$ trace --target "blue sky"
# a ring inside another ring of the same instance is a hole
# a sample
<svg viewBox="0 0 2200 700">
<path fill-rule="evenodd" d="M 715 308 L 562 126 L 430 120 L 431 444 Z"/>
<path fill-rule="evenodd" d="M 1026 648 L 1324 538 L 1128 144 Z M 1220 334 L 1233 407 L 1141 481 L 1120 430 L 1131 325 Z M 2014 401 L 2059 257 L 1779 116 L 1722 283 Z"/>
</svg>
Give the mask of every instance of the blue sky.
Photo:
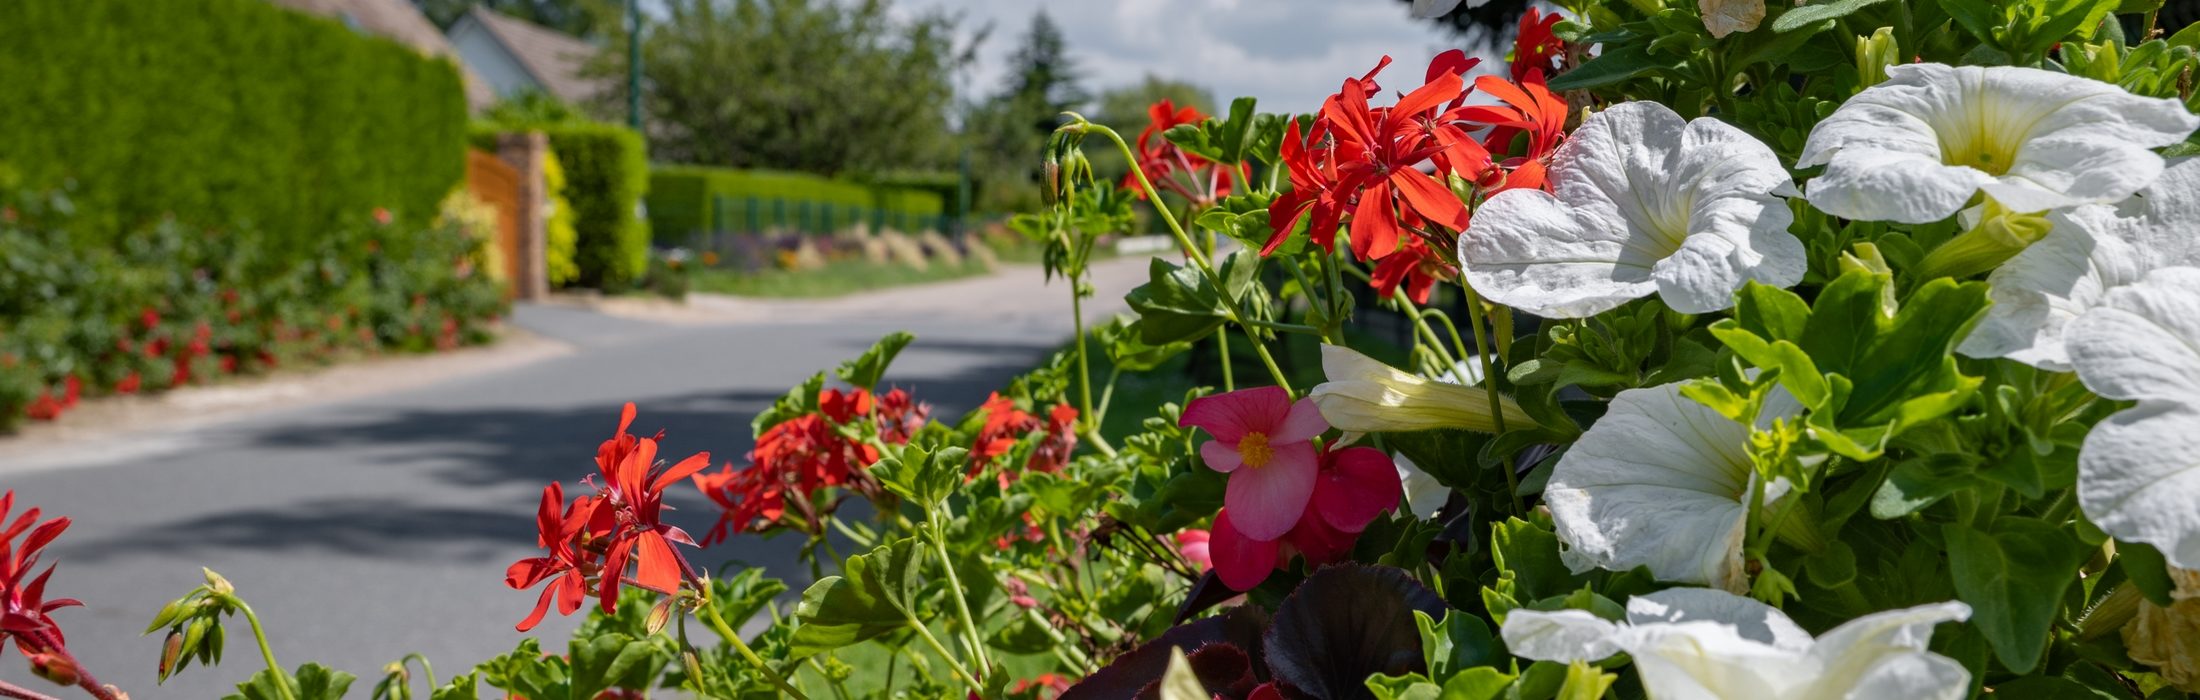
<svg viewBox="0 0 2200 700">
<path fill-rule="evenodd" d="M 895 0 L 896 11 L 906 15 L 935 9 L 960 14 L 965 39 L 988 21 L 995 26 L 967 80 L 965 94 L 993 92 L 1002 84 L 1008 60 L 1036 12 L 1043 9 L 1062 26 L 1086 88 L 1095 94 L 1108 87 L 1138 82 L 1147 73 L 1203 85 L 1224 102 L 1240 94 L 1260 98 L 1262 111 L 1311 111 L 1347 77 L 1361 75 L 1387 54 L 1396 60 L 1381 82 L 1389 89 L 1416 87 L 1431 55 L 1460 45 L 1461 40 L 1437 25 L 1408 17 L 1409 4 L 1395 0 Z"/>
</svg>

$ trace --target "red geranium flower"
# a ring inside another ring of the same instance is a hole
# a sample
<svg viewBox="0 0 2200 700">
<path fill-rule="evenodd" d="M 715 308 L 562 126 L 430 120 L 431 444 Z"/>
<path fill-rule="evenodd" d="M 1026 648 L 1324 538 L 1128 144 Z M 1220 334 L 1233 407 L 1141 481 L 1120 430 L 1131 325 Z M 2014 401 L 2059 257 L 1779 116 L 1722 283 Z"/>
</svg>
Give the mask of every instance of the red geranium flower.
<svg viewBox="0 0 2200 700">
<path fill-rule="evenodd" d="M 83 604 L 73 599 L 44 600 L 45 589 L 55 568 L 51 564 L 34 578 L 29 578 L 43 549 L 71 524 L 69 518 L 55 518 L 39 524 L 40 509 L 30 508 L 0 532 L 0 641 L 12 639 L 17 649 L 26 655 L 35 656 L 62 651 L 66 642 L 61 630 L 47 615 L 58 609 Z M 5 522 L 14 502 L 14 491 L 9 491 L 0 496 L 0 522 Z"/>
<path fill-rule="evenodd" d="M 1417 303 L 1423 304 L 1427 302 L 1435 282 L 1455 277 L 1457 272 L 1448 257 L 1438 252 L 1419 237 L 1408 237 L 1399 251 L 1380 260 L 1371 274 L 1371 283 L 1379 295 L 1388 298 L 1402 283 L 1406 289 L 1407 296 Z"/>
<path fill-rule="evenodd" d="M 888 444 L 907 444 L 913 435 L 921 429 L 929 419 L 930 405 L 917 402 L 906 392 L 897 388 L 877 398 L 877 415 L 880 440 Z"/>
<path fill-rule="evenodd" d="M 538 511 L 538 545 L 549 550 L 550 555 L 520 560 L 507 569 L 506 584 L 516 590 L 525 590 L 553 577 L 557 580 L 544 589 L 531 613 L 516 626 L 521 633 L 530 630 L 543 619 L 555 595 L 561 615 L 571 615 L 579 609 L 587 595 L 586 578 L 601 568 L 589 555 L 581 542 L 587 539 L 586 527 L 597 504 L 596 498 L 584 495 L 576 497 L 569 506 L 565 503 L 561 484 L 551 483 L 545 487 Z"/>
<path fill-rule="evenodd" d="M 1546 167 L 1548 159 L 1564 137 L 1564 126 L 1567 116 L 1567 105 L 1538 81 L 1514 83 L 1495 76 L 1482 76 L 1476 80 L 1476 89 L 1499 100 L 1501 104 L 1468 106 L 1462 109 L 1462 117 L 1493 127 L 1484 142 L 1491 153 L 1513 154 L 1513 144 L 1522 134 L 1526 134 L 1525 149 L 1499 163 L 1508 172 L 1501 183 L 1484 182 L 1494 186 L 1489 193 L 1518 188 L 1548 189 Z"/>
<path fill-rule="evenodd" d="M 1311 214 L 1310 238 L 1317 244 L 1332 250 L 1336 227 L 1348 222 L 1351 248 L 1360 260 L 1380 260 L 1397 251 L 1407 230 L 1433 225 L 1455 232 L 1466 228 L 1469 212 L 1444 181 L 1451 174 L 1478 181 L 1489 167 L 1488 155 L 1460 123 L 1467 89 L 1461 75 L 1476 63 L 1458 51 L 1449 51 L 1432 60 L 1424 84 L 1388 107 L 1372 107 L 1367 99 L 1381 91 L 1373 77 L 1391 62 L 1388 56 L 1364 77 L 1346 80 L 1339 92 L 1327 99 L 1313 125 L 1302 131 L 1296 122 L 1288 130 L 1282 152 L 1294 188 L 1271 207 L 1271 225 L 1275 232 L 1263 252 L 1272 252 L 1287 237 L 1301 216 Z M 1425 163 L 1437 174 L 1421 172 Z"/>
<path fill-rule="evenodd" d="M 1226 167 L 1185 151 L 1165 137 L 1164 133 L 1177 125 L 1202 123 L 1209 118 L 1192 106 L 1176 107 L 1171 100 L 1163 99 L 1149 106 L 1149 123 L 1136 138 L 1137 167 L 1156 188 L 1173 192 L 1193 202 L 1195 207 L 1202 207 L 1230 194 L 1235 179 L 1246 177 L 1243 163 L 1234 168 Z M 1135 173 L 1126 173 L 1122 185 L 1140 199 L 1147 198 L 1143 188 L 1138 187 Z"/>
<path fill-rule="evenodd" d="M 1511 74 L 1515 81 L 1542 83 L 1544 75 L 1555 71 L 1565 52 L 1565 42 L 1554 35 L 1553 27 L 1564 18 L 1556 12 L 1545 14 L 1530 6 L 1519 22 L 1510 65 Z"/>
<path fill-rule="evenodd" d="M 684 558 L 673 548 L 673 544 L 697 545 L 682 529 L 660 522 L 664 489 L 671 484 L 688 478 L 709 465 L 708 453 L 698 453 L 666 469 L 657 470 L 657 438 L 639 438 L 627 432 L 637 412 L 631 402 L 624 406 L 617 434 L 599 446 L 597 464 L 604 483 L 599 486 L 598 504 L 588 527 L 610 541 L 598 594 L 606 613 L 615 611 L 619 585 L 630 557 L 637 563 L 633 584 L 660 593 L 671 594 L 679 587 L 682 574 L 689 570 Z"/>
<path fill-rule="evenodd" d="M 1046 472 L 1055 472 L 1065 468 L 1073 454 L 1076 442 L 1075 427 L 1078 411 L 1068 404 L 1058 404 L 1049 410 L 1048 418 L 1044 421 L 1018 408 L 1013 399 L 994 393 L 980 409 L 985 419 L 972 447 L 970 476 L 974 477 L 997 458 L 1006 454 L 1027 436 L 1036 431 L 1044 434 L 1023 468 Z M 1015 480 L 1021 470 L 1004 468 L 998 476 L 1003 487 Z"/>
<path fill-rule="evenodd" d="M 819 412 L 801 415 L 773 425 L 757 438 L 757 445 L 749 454 L 750 467 L 737 471 L 729 464 L 716 473 L 695 475 L 693 483 L 721 508 L 721 517 L 703 541 L 707 546 L 736 533 L 754 531 L 780 523 L 790 502 L 814 525 L 821 525 L 810 511 L 809 495 L 827 487 L 850 485 L 867 494 L 874 489 L 862 471 L 879 460 L 878 448 L 838 428 L 876 419 L 878 414 L 873 396 L 860 389 L 847 392 L 829 389 L 820 393 Z M 884 427 L 870 427 L 872 433 L 882 432 Z"/>
</svg>

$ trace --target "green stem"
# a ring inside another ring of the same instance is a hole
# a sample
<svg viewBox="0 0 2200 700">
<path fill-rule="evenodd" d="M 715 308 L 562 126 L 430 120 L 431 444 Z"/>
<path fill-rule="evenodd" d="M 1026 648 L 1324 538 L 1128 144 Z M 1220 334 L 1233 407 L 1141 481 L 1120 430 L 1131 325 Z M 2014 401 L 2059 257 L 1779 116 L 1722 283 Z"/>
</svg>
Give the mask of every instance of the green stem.
<svg viewBox="0 0 2200 700">
<path fill-rule="evenodd" d="M 1234 362 L 1229 347 L 1227 328 L 1221 328 L 1216 334 L 1217 351 L 1220 357 L 1225 392 L 1235 391 L 1234 373 L 1233 368 Z"/>
<path fill-rule="evenodd" d="M 820 677 L 830 683 L 836 697 L 842 700 L 848 700 L 849 696 L 842 682 L 834 679 L 821 663 L 814 656 L 804 660 L 806 664 L 810 666 Z"/>
<path fill-rule="evenodd" d="M 1446 329 L 1458 356 L 1464 358 L 1470 355 L 1462 336 L 1455 324 L 1447 314 L 1435 309 L 1422 309 L 1421 314 L 1425 317 L 1431 317 L 1442 323 Z M 1473 355 L 1486 355 L 1486 353 L 1476 352 Z M 1486 376 L 1487 367 L 1483 367 Z"/>
<path fill-rule="evenodd" d="M 1300 333 L 1319 337 L 1323 335 L 1322 330 L 1310 325 L 1286 323 L 1253 319 L 1246 319 L 1245 326 L 1278 332 Z"/>
<path fill-rule="evenodd" d="M 1463 283 L 1459 286 L 1465 296 L 1476 349 L 1484 373 L 1483 385 L 1487 396 L 1495 430 L 1500 436 L 1507 431 L 1500 395 L 1497 388 L 1497 375 L 1482 313 L 1482 301 L 1472 288 Z M 1503 457 L 1502 462 L 1512 500 L 1517 512 L 1525 512 L 1524 501 L 1518 493 L 1518 476 L 1514 456 L 1508 453 Z"/>
<path fill-rule="evenodd" d="M 698 608 L 699 616 L 711 625 L 714 631 L 727 641 L 744 660 L 758 669 L 768 681 L 788 696 L 797 700 L 809 700 L 807 696 L 789 682 L 754 651 L 720 616 L 717 610 L 717 600 L 705 597 L 702 607 Z"/>
<path fill-rule="evenodd" d="M 830 527 L 841 534 L 847 537 L 859 547 L 866 550 L 876 546 L 876 539 L 875 535 L 866 534 L 855 530 L 849 525 L 834 517 L 828 516 L 824 518 Z"/>
<path fill-rule="evenodd" d="M 246 618 L 267 666 L 276 678 L 284 681 L 277 684 L 281 697 L 287 700 L 295 700 L 295 694 L 291 686 L 286 673 L 277 661 L 265 634 L 264 629 L 254 610 L 241 599 L 231 594 L 218 593 L 226 603 L 238 609 Z"/>
<path fill-rule="evenodd" d="M 1079 276 L 1070 276 L 1069 280 L 1072 294 L 1073 324 L 1076 335 L 1076 352 L 1078 367 L 1077 375 L 1083 421 L 1088 430 L 1097 431 L 1097 425 L 1091 387 L 1091 375 L 1088 354 L 1088 339 L 1082 312 L 1082 284 Z"/>
<path fill-rule="evenodd" d="M 413 661 L 418 663 L 422 669 L 424 680 L 430 694 L 433 694 L 437 686 L 435 682 L 435 675 L 429 660 L 422 654 L 415 652 L 401 658 L 399 662 Z"/>
<path fill-rule="evenodd" d="M 980 668 L 989 672 L 993 668 L 985 650 L 982 636 L 975 617 L 968 606 L 966 593 L 944 544 L 944 534 L 939 523 L 934 521 L 929 536 L 947 578 L 953 601 L 964 625 L 972 653 Z"/>
<path fill-rule="evenodd" d="M 1167 207 L 1157 205 L 1156 209 L 1187 256 L 1202 272 L 1207 281 L 1212 285 L 1223 305 L 1229 321 L 1243 326 L 1247 317 L 1236 300 L 1230 297 L 1220 276 L 1207 256 L 1203 254 Z M 1137 163 L 1137 157 L 1122 137 L 1109 127 L 1089 122 L 1078 116 L 1079 127 L 1105 136 L 1116 145 L 1128 162 Z M 1253 348 L 1270 372 L 1277 386 L 1295 394 L 1289 382 L 1264 345 L 1254 342 Z M 1141 169 L 1133 167 L 1129 170 L 1151 201 L 1162 201 L 1159 193 Z M 1229 376 L 1228 359 L 1225 355 L 1225 377 Z"/>
<path fill-rule="evenodd" d="M 984 688 L 977 680 L 944 646 L 923 623 L 905 611 L 904 616 L 906 621 L 920 637 L 950 667 L 951 671 L 969 687 L 973 693 L 984 694 Z"/>
<path fill-rule="evenodd" d="M 1071 658 L 1062 659 L 1067 662 L 1081 674 L 1087 674 L 1094 670 L 1088 657 L 1080 650 L 1070 643 L 1067 637 L 1033 608 L 1024 608 L 1023 612 L 1029 622 L 1036 628 L 1042 631 L 1053 643 L 1058 655 L 1065 654 Z"/>
</svg>

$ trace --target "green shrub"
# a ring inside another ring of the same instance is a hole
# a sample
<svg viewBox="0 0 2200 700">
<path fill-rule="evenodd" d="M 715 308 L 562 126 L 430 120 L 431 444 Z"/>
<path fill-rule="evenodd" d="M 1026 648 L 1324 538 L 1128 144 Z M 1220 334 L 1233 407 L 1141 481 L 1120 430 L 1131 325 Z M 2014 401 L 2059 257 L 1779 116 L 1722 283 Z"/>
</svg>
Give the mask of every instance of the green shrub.
<svg viewBox="0 0 2200 700">
<path fill-rule="evenodd" d="M 661 166 L 652 171 L 649 210 L 653 229 L 677 241 L 701 231 L 752 231 L 770 228 L 788 228 L 814 232 L 832 232 L 861 222 L 875 227 L 922 228 L 944 211 L 943 198 L 932 189 L 855 183 L 806 174 L 693 166 Z"/>
<path fill-rule="evenodd" d="M 546 155 L 543 164 L 545 185 L 552 211 L 545 224 L 545 266 L 547 280 L 552 287 L 563 287 L 573 283 L 579 279 L 579 269 L 576 259 L 578 240 L 573 206 L 567 195 L 568 185 L 562 165 L 554 152 Z"/>
<path fill-rule="evenodd" d="M 566 175 L 565 195 L 573 208 L 577 240 L 574 259 L 579 268 L 579 284 L 615 291 L 629 289 L 646 274 L 650 240 L 648 224 L 639 211 L 650 182 L 642 137 L 628 128 L 604 124 L 562 124 L 544 129 Z"/>
<path fill-rule="evenodd" d="M 439 201 L 463 178 L 465 103 L 456 68 L 391 41 L 367 37 L 330 20 L 286 10 L 262 0 L 143 2 L 139 0 L 11 0 L 0 5 L 0 159 L 11 162 L 28 186 L 47 189 L 69 181 L 91 243 L 107 244 L 166 216 L 194 225 L 228 227 L 249 222 L 253 240 L 291 254 L 310 249 L 327 228 L 363 224 L 378 207 L 416 225 L 434 219 Z"/>
</svg>

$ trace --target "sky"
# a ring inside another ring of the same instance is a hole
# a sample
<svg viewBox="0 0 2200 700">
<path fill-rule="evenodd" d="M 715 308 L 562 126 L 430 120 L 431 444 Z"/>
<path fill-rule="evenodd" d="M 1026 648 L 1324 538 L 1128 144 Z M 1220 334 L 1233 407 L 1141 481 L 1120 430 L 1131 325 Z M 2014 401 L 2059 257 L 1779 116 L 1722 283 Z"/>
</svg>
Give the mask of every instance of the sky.
<svg viewBox="0 0 2200 700">
<path fill-rule="evenodd" d="M 1033 14 L 1043 9 L 1061 26 L 1085 89 L 1095 95 L 1107 88 L 1136 83 L 1149 73 L 1206 87 L 1223 105 L 1236 96 L 1255 96 L 1265 112 L 1311 112 L 1348 77 L 1362 75 L 1387 54 L 1396 60 L 1377 80 L 1392 92 L 1417 86 L 1429 59 L 1445 49 L 1464 48 L 1462 40 L 1437 24 L 1408 17 L 1409 4 L 1395 0 L 895 0 L 895 13 L 907 16 L 936 9 L 963 16 L 959 29 L 965 42 L 989 21 L 994 26 L 966 79 L 963 94 L 989 95 L 1005 83 L 1008 60 L 1029 28 Z"/>
</svg>

